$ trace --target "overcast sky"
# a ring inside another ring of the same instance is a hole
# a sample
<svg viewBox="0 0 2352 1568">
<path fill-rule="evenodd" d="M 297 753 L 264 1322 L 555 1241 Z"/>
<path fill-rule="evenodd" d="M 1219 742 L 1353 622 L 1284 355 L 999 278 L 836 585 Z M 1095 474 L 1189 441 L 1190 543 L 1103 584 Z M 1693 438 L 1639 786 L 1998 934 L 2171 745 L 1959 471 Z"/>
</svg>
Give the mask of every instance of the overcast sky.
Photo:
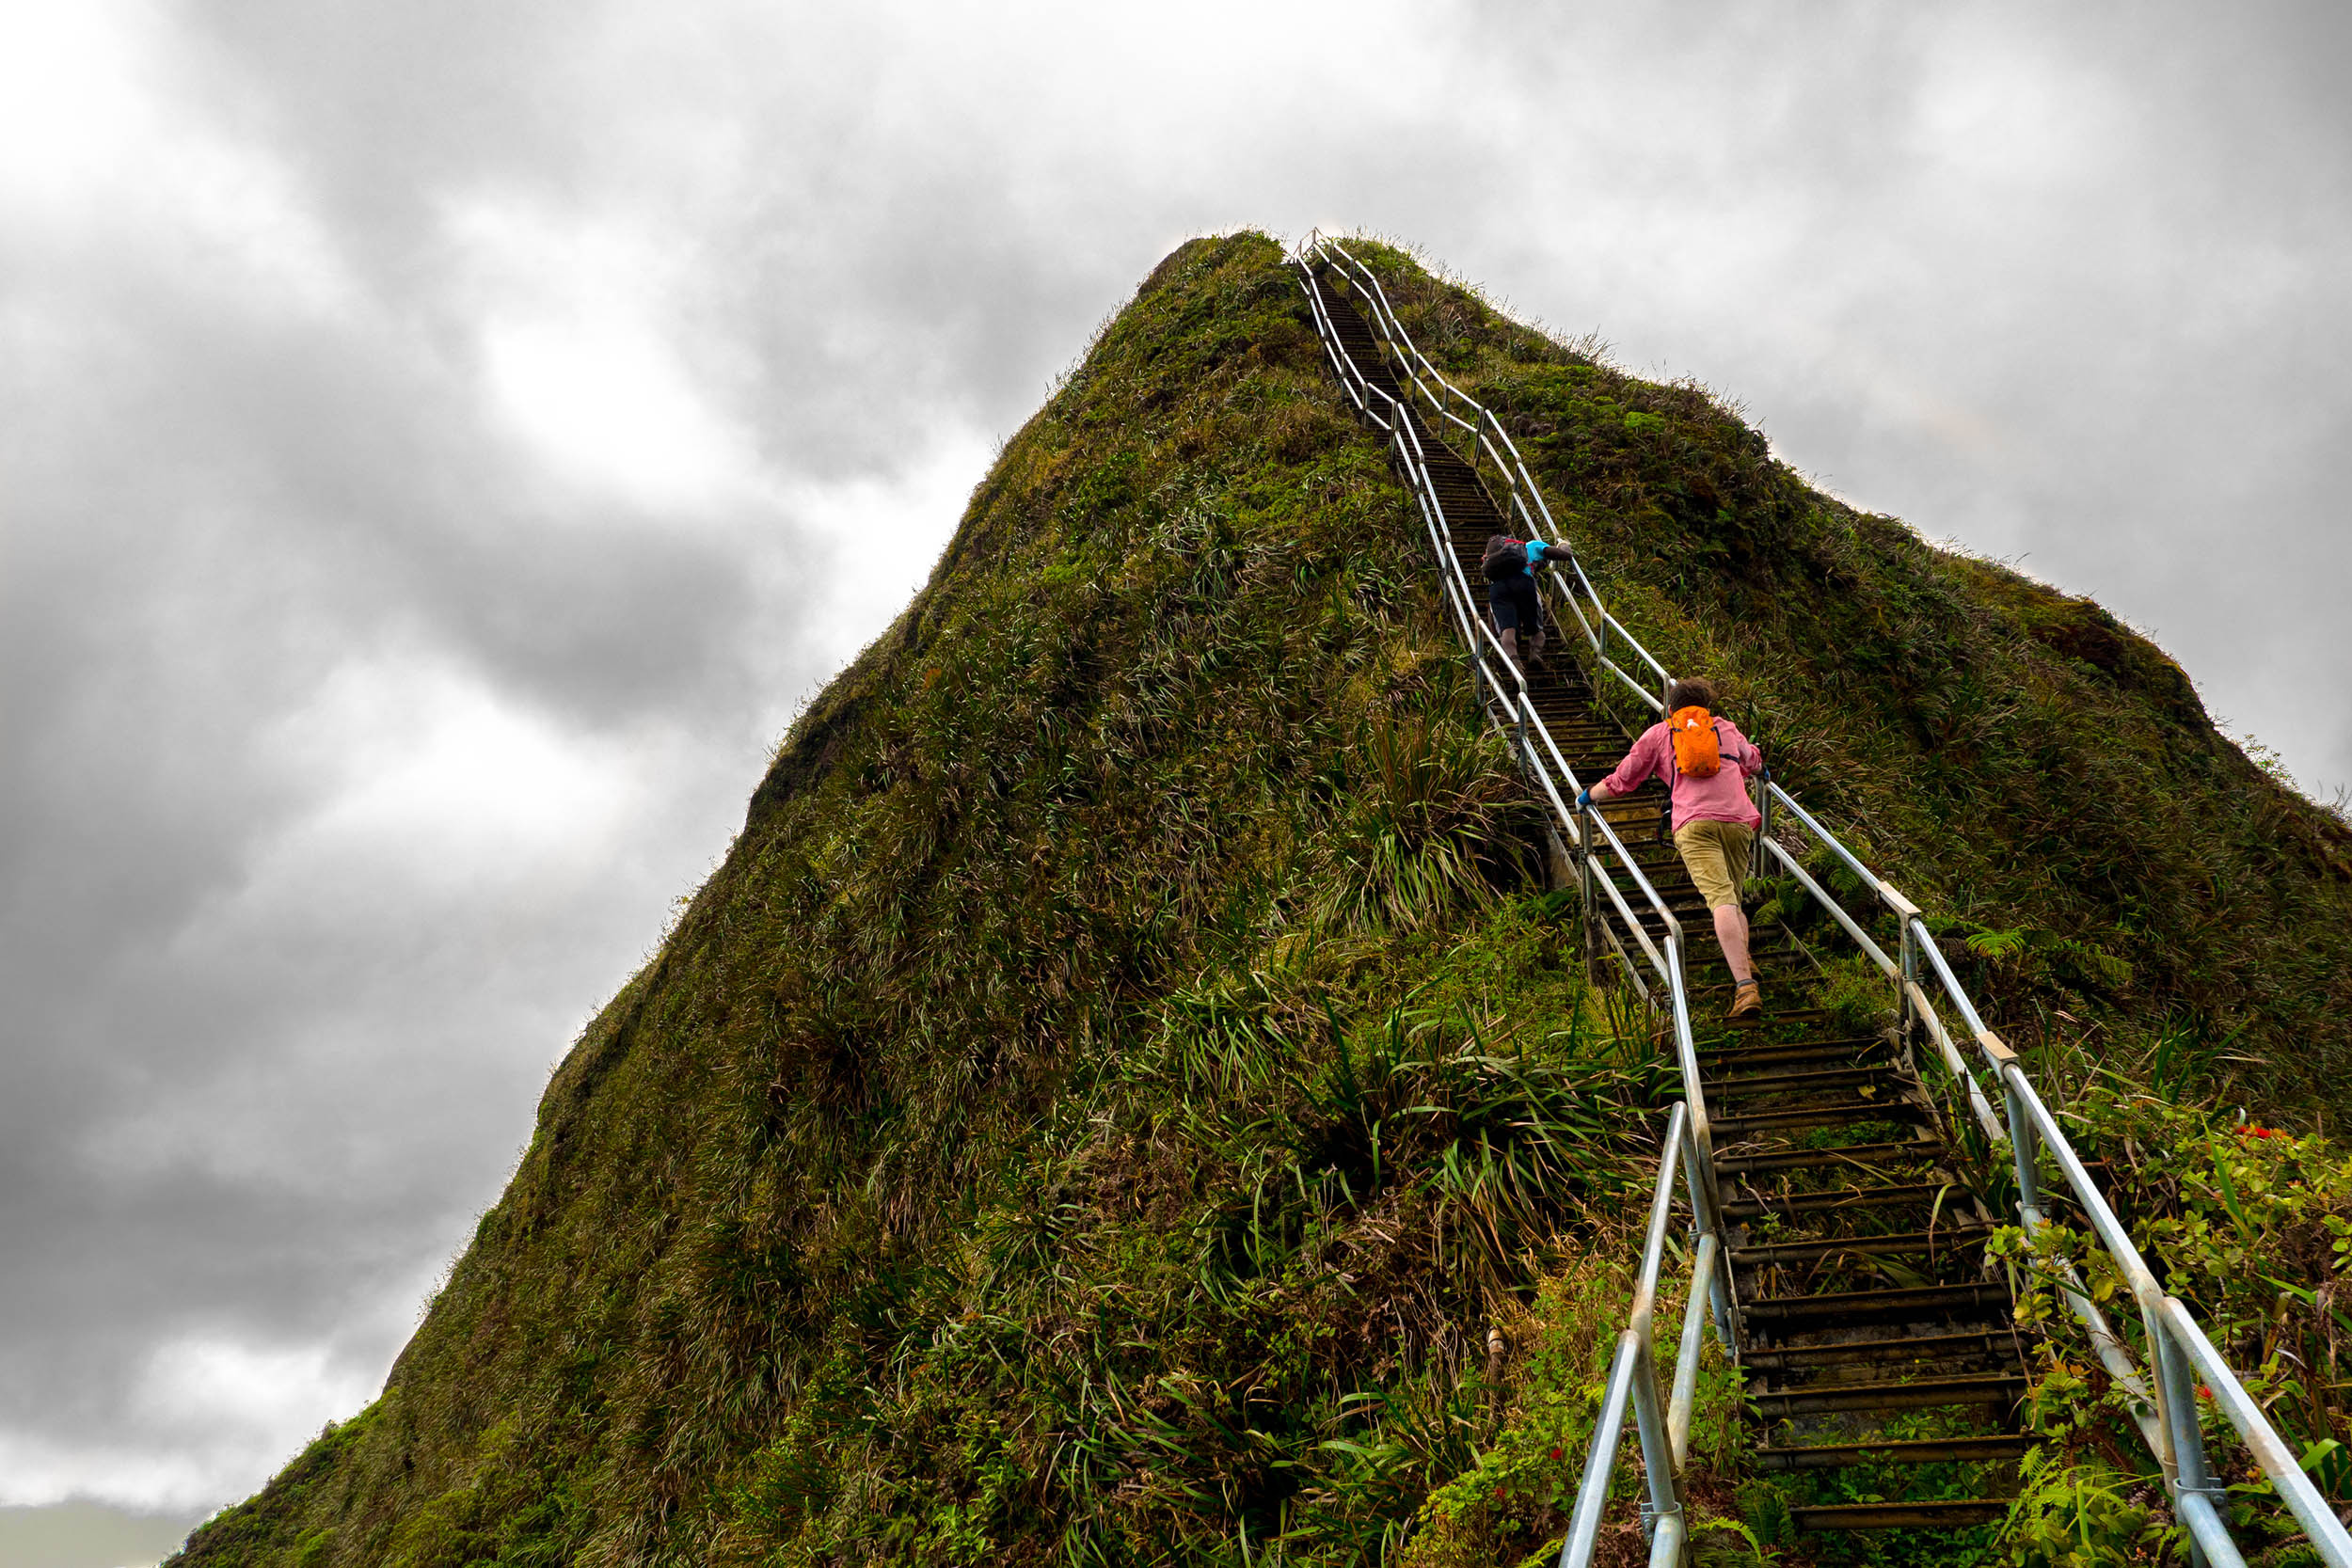
<svg viewBox="0 0 2352 1568">
<path fill-rule="evenodd" d="M 1696 377 L 1745 404 L 1786 459 L 1851 499 L 2104 601 L 2183 659 L 2233 733 L 2259 735 L 2317 796 L 2352 779 L 2343 612 L 2352 329 L 2347 16 L 2342 8 L 1409 5 L 1108 7 L 107 0 L 0 0 L 0 1505 L 87 1496 L 127 1508 L 205 1509 L 248 1493 L 320 1426 L 371 1399 L 447 1260 L 513 1166 L 547 1072 L 726 847 L 768 752 L 805 697 L 883 626 L 923 578 L 993 452 L 1154 261 L 1187 235 L 1245 225 L 1392 234 L 1564 335 L 1598 331 L 1631 370 Z"/>
</svg>

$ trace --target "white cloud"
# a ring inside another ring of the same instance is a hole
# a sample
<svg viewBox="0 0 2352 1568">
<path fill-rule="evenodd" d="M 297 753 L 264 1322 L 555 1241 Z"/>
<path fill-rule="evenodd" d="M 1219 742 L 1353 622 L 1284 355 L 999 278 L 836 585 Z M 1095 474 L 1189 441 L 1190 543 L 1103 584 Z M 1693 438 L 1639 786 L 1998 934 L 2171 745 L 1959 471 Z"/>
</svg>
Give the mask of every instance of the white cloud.
<svg viewBox="0 0 2352 1568">
<path fill-rule="evenodd" d="M 559 475 L 582 488 L 649 509 L 696 510 L 755 496 L 761 481 L 750 441 L 696 377 L 676 303 L 687 266 L 625 220 L 561 219 L 534 214 L 522 202 L 478 198 L 453 212 L 448 226 L 474 284 L 484 388 L 496 415 Z"/>
<path fill-rule="evenodd" d="M 175 65 L 190 45 L 158 7 L 131 0 L 79 0 L 72 6 L 0 0 L 0 212 L 19 243 L 70 258 L 99 248 L 128 256 L 277 315 L 346 313 L 359 305 L 358 285 L 282 152 L 265 142 L 266 129 L 217 99 L 222 87 Z"/>
<path fill-rule="evenodd" d="M 177 1066 L 169 1097 L 133 1096 L 90 1128 L 81 1148 L 93 1175 L 194 1173 L 238 1187 L 297 1193 L 324 1180 L 361 1188 L 416 1184 L 419 1146 L 400 1122 L 479 1075 L 485 1050 L 509 1062 L 501 1080 L 522 1079 L 570 1029 L 586 999 L 503 995 L 482 981 L 516 962 L 516 947 L 548 909 L 596 898 L 633 851 L 628 832 L 672 781 L 680 757 L 665 736 L 605 736 L 561 725 L 425 651 L 355 661 L 332 673 L 309 703 L 256 739 L 256 752 L 309 803 L 253 846 L 234 880 L 194 908 L 140 973 L 145 984 L 226 1006 L 259 1003 L 278 1016 L 233 1053 Z M 299 1085 L 335 1083 L 368 1108 L 324 1120 Z M 444 985 L 465 1006 L 455 1013 L 434 995 Z"/>
<path fill-rule="evenodd" d="M 319 890 L 299 881 L 331 866 L 330 875 L 392 884 L 434 898 L 480 896 L 484 876 L 527 876 L 541 867 L 576 866 L 624 826 L 627 811 L 653 781 L 624 741 L 561 724 L 484 682 L 479 673 L 440 660 L 431 649 L 404 649 L 344 664 L 321 685 L 309 704 L 280 720 L 260 749 L 289 772 L 312 780 L 319 804 L 288 823 L 258 860 L 243 897 L 267 899 L 273 886 L 292 882 L 291 898 L 314 899 Z M 215 913 L 234 927 L 240 918 L 225 909 Z"/>
<path fill-rule="evenodd" d="M 267 1452 L 278 1447 L 286 1430 L 320 1424 L 329 1412 L 353 1409 L 373 1395 L 368 1379 L 341 1363 L 327 1345 L 260 1345 L 210 1337 L 179 1338 L 153 1350 L 135 1397 L 135 1413 L 158 1433 L 218 1433 L 249 1450 Z"/>
<path fill-rule="evenodd" d="M 1956 21 L 1938 40 L 1915 99 L 1914 147 L 1918 153 L 1975 181 L 2026 190 L 2078 183 L 2114 174 L 2136 161 L 2136 110 L 2104 73 L 2048 53 L 2021 51 L 2007 27 Z"/>
<path fill-rule="evenodd" d="M 46 4 L 41 0 L 7 0 L 0 4 L 0 194 L 17 219 L 87 203 L 99 182 L 126 173 L 139 149 L 152 142 L 159 130 L 150 63 L 157 29 L 151 7 L 125 0 L 87 0 L 72 5 Z"/>
<path fill-rule="evenodd" d="M 373 1394 L 373 1374 L 328 1344 L 259 1344 L 230 1338 L 193 1335 L 159 1344 L 147 1353 L 134 1383 L 121 1438 L 93 1445 L 61 1444 L 47 1433 L 0 1430 L 0 1506 L 38 1506 L 97 1494 L 128 1508 L 159 1511 L 211 1505 L 249 1488 L 252 1479 L 290 1458 L 289 1440 L 301 1441 L 330 1420 L 352 1414 Z"/>
<path fill-rule="evenodd" d="M 830 558 L 823 565 L 829 587 L 813 620 L 789 630 L 813 657 L 850 654 L 888 625 L 927 579 L 954 532 L 969 497 L 993 458 L 993 447 L 977 431 L 949 427 L 921 448 L 901 471 L 831 483 L 804 483 L 789 491 L 785 505 L 818 539 L 830 542 Z M 793 572 L 810 570 L 811 562 L 778 562 Z"/>
</svg>

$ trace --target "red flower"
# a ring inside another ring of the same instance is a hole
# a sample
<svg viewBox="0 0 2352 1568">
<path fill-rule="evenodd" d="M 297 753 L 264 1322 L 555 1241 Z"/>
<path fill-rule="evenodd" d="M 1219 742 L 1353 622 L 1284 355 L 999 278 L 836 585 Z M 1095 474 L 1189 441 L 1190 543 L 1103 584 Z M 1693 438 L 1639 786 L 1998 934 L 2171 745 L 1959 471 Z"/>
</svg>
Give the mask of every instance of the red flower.
<svg viewBox="0 0 2352 1568">
<path fill-rule="evenodd" d="M 2201 1383 L 2197 1386 L 2196 1390 L 2198 1397 L 2203 1400 L 2210 1401 L 2214 1398 L 2213 1392 L 2209 1386 Z"/>
<path fill-rule="evenodd" d="M 1502 1499 L 1505 1496 L 1505 1487 L 1498 1485 L 1495 1490 L 1495 1496 L 1497 1499 Z"/>
<path fill-rule="evenodd" d="M 2262 1138 L 2267 1138 L 2273 1135 L 2274 1131 L 2256 1123 L 2242 1130 L 2244 1135 Z"/>
<path fill-rule="evenodd" d="M 1550 1458 L 1556 1461 L 1564 1459 L 1564 1451 L 1562 1448 L 1555 1446 L 1550 1450 Z"/>
</svg>

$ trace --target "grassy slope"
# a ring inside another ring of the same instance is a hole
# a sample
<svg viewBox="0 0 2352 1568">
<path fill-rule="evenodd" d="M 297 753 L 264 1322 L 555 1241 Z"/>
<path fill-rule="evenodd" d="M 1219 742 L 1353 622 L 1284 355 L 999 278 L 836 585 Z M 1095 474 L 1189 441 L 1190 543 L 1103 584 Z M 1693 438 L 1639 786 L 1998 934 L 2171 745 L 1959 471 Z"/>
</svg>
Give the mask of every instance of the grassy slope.
<svg viewBox="0 0 2352 1568">
<path fill-rule="evenodd" d="M 1484 1292 L 1623 1165 L 1594 1095 L 1623 1092 L 1627 1074 L 1584 1049 L 1556 933 L 1486 890 L 1516 884 L 1512 785 L 1440 642 L 1402 497 L 1330 385 L 1277 246 L 1248 236 L 1189 245 L 1165 263 L 983 483 L 930 589 L 800 721 L 755 798 L 743 836 L 650 966 L 597 1020 L 547 1091 L 533 1145 L 375 1405 L 194 1542 L 190 1563 L 819 1560 L 868 1546 L 953 1560 L 1033 1558 L 1064 1533 L 1113 1560 L 1279 1526 L 1327 1472 L 1370 1465 L 1317 1444 L 1382 1426 L 1356 1395 L 1455 1400 L 1464 1346 L 1484 1347 Z M 1419 1496 L 1386 1459 L 1318 1525 L 1345 1555 Z M 1429 1426 L 1427 1474 L 1459 1465 L 1462 1438 L 1432 1409 L 1398 1418 Z M 1484 1039 L 1508 1060 L 1464 1057 L 1468 1033 L 1508 1010 L 1520 1031 Z M 1365 1118 L 1422 1104 L 1377 1145 Z M 1420 1182 L 1454 1152 L 1460 1180 Z"/>
<path fill-rule="evenodd" d="M 983 483 L 931 585 L 787 736 L 729 859 L 550 1083 L 532 1149 L 374 1404 L 192 1541 L 189 1564 L 1232 1558 L 1287 1529 L 1295 1560 L 1356 1560 L 1450 1477 L 1475 1477 L 1478 1550 L 1555 1527 L 1579 1377 L 1622 1254 L 1609 1200 L 1642 1173 L 1621 1132 L 1645 1074 L 1578 982 L 1519 852 L 1525 811 L 1439 634 L 1407 505 L 1336 396 L 1273 245 L 1250 235 L 1191 243 L 1165 262 Z M 2026 932 L 1982 979 L 2030 1002 L 2098 990 L 2122 1019 L 2187 1006 L 2274 1035 L 2296 1025 L 2306 977 L 2342 986 L 2342 839 L 2211 733 L 2178 671 L 2098 611 L 1811 495 L 1703 396 L 1617 377 L 1381 252 L 1417 332 L 1512 419 L 1594 566 L 1669 661 L 1715 669 L 1759 710 L 1798 789 L 1855 829 L 1915 894 L 1988 930 Z M 1509 1399 L 1510 1465 L 1491 1504 L 1475 1453 Z M 1936 850 L 1946 828 L 1976 845 L 1972 859 Z M 2115 789 L 2128 832 L 2092 806 Z"/>
</svg>

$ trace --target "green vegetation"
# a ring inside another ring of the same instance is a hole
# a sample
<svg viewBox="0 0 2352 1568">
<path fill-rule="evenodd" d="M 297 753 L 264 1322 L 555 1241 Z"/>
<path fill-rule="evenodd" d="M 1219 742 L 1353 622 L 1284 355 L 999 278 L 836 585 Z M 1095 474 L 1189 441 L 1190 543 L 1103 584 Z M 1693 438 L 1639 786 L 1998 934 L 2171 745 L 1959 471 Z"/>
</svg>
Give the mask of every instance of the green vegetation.
<svg viewBox="0 0 2352 1568">
<path fill-rule="evenodd" d="M 2320 1136 L 2296 1136 L 2256 1121 L 2239 1122 L 2209 1100 L 2189 1104 L 2136 1091 L 2127 1076 L 2086 1066 L 2094 1077 L 2073 1109 L 2080 1147 L 2123 1180 L 2137 1240 L 2169 1291 L 2189 1303 L 2217 1348 L 2324 1490 L 2337 1499 L 2352 1496 L 2352 1453 L 2344 1443 L 2352 1386 L 2340 1361 L 2352 1338 L 2341 1276 L 2352 1262 L 2352 1161 Z M 2176 1534 L 2164 1513 L 2162 1480 L 2131 1424 L 2129 1398 L 2113 1384 L 2058 1291 L 2061 1259 L 2074 1260 L 2090 1295 L 2125 1335 L 2136 1337 L 2131 1295 L 2111 1261 L 2084 1242 L 2085 1224 L 2055 1224 L 2030 1242 L 2013 1227 L 1994 1240 L 2020 1287 L 2020 1320 L 2042 1330 L 2030 1415 L 2044 1441 L 2028 1471 L 2028 1488 L 2010 1532 L 2019 1561 L 2125 1561 Z M 2249 1547 L 2292 1527 L 2266 1480 L 2245 1457 L 2218 1406 L 2201 1407 L 2209 1445 L 2233 1495 L 2233 1522 Z M 2249 1560 L 2294 1565 L 2319 1560 L 2293 1544 Z"/>
<path fill-rule="evenodd" d="M 929 588 L 794 725 L 727 860 L 553 1077 L 531 1148 L 374 1404 L 193 1539 L 183 1563 L 385 1564 L 1516 1561 L 1557 1541 L 1629 1263 L 1663 1076 L 1642 1017 L 1582 982 L 1572 919 L 1541 878 L 1539 817 L 1470 705 L 1407 500 L 1334 387 L 1277 245 L 1248 234 L 1189 243 L 1163 262 L 984 480 Z M 2294 1091 L 2347 1061 L 2346 834 L 2216 735 L 2177 668 L 2098 610 L 1818 496 L 1698 389 L 1642 384 L 1540 337 L 1375 245 L 1413 331 L 1509 420 L 1619 613 L 1671 663 L 1721 674 L 1791 782 L 1939 918 L 2019 1045 L 2055 1062 L 2064 1015 L 2099 1018 L 2112 1061 L 2209 1090 L 2233 1073 Z M 1738 1489 L 1739 1422 L 1720 1368 L 1702 1416 L 1701 1543 L 1726 1562 L 1775 1548 L 1770 1500 Z"/>
</svg>

